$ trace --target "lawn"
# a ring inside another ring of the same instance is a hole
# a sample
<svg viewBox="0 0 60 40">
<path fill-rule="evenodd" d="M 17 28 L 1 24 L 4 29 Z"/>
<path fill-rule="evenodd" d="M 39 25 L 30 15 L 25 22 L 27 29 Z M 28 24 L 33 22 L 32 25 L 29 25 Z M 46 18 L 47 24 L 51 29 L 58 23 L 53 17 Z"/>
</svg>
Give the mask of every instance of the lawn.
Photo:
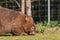
<svg viewBox="0 0 60 40">
<path fill-rule="evenodd" d="M 48 29 L 44 31 L 46 32 L 42 33 L 36 33 L 36 35 L 32 36 L 27 36 L 29 35 L 25 36 L 0 36 L 0 40 L 60 40 L 60 29 L 56 30 L 53 29 L 53 30 L 49 28 L 49 31 Z"/>
</svg>

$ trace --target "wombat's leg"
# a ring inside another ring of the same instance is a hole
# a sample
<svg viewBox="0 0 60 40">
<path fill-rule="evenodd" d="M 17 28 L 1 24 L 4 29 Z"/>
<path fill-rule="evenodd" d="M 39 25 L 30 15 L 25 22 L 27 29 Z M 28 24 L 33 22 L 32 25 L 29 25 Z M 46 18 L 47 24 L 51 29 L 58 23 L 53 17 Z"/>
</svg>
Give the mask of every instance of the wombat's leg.
<svg viewBox="0 0 60 40">
<path fill-rule="evenodd" d="M 24 34 L 24 30 L 23 27 L 17 27 L 18 28 L 14 28 L 12 31 L 13 34 L 17 36 L 20 36 Z"/>
</svg>

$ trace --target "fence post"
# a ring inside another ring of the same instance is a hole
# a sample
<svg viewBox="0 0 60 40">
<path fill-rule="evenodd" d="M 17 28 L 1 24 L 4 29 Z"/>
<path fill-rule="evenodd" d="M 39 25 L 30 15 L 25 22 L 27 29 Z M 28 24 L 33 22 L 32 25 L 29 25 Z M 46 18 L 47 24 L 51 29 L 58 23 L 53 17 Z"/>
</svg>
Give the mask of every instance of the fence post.
<svg viewBox="0 0 60 40">
<path fill-rule="evenodd" d="M 48 24 L 50 24 L 50 0 L 48 0 Z"/>
</svg>

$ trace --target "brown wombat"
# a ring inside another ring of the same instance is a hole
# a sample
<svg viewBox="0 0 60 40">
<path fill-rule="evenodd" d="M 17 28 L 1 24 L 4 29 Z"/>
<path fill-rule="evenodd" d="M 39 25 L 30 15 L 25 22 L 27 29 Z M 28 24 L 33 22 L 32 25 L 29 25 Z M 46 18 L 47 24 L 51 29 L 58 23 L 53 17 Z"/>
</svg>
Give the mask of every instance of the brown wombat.
<svg viewBox="0 0 60 40">
<path fill-rule="evenodd" d="M 9 9 L 1 7 L 0 8 L 0 34 L 12 33 L 12 34 L 16 35 L 20 36 L 18 35 L 23 35 L 24 33 L 24 32 L 30 35 L 34 35 L 36 30 L 35 24 L 32 17 L 26 15 L 21 12 L 16 11 Z"/>
</svg>

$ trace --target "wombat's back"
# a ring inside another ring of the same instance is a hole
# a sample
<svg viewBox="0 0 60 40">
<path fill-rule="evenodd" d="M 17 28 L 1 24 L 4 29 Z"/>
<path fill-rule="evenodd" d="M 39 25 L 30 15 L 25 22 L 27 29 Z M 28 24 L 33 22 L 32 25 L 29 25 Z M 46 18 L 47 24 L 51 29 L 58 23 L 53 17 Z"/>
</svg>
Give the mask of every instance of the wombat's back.
<svg viewBox="0 0 60 40">
<path fill-rule="evenodd" d="M 25 15 L 22 15 L 24 14 L 17 12 L 19 11 L 16 11 L 9 9 L 1 7 L 0 8 L 0 31 L 1 29 L 0 34 L 2 31 L 6 32 L 7 31 L 8 32 L 12 31 L 10 30 L 13 29 L 15 27 L 23 25 L 25 22 Z M 4 30 L 5 30 L 6 31 L 4 31 Z"/>
</svg>

